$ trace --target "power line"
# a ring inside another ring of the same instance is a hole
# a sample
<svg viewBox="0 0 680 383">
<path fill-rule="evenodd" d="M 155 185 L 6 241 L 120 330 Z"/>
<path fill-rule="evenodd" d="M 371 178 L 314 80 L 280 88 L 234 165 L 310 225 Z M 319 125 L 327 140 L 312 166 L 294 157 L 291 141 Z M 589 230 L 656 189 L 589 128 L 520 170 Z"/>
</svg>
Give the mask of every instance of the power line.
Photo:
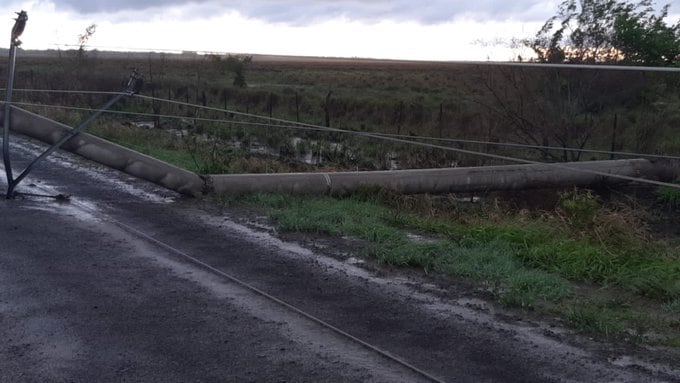
<svg viewBox="0 0 680 383">
<path fill-rule="evenodd" d="M 111 110 L 107 110 L 102 113 L 122 115 L 148 117 L 183 120 L 187 120 L 205 122 L 210 122 L 259 127 L 272 127 L 314 131 L 327 131 L 327 129 L 322 127 L 318 128 L 289 125 L 273 125 L 270 123 L 261 123 L 241 121 L 195 117 L 172 115 L 151 113 L 119 111 Z M 94 108 L 74 107 L 57 105 L 41 104 L 22 102 L 14 102 L 11 104 L 24 106 L 39 107 L 89 112 L 98 110 Z"/>
<path fill-rule="evenodd" d="M 490 145 L 495 146 L 539 150 L 562 151 L 633 157 L 640 157 L 657 159 L 680 160 L 680 156 L 663 155 L 631 152 L 613 151 L 579 148 L 550 146 L 476 140 L 459 139 L 424 136 L 403 135 L 383 133 L 372 133 L 381 136 L 409 139 L 417 139 L 442 142 L 464 144 Z M 356 134 L 357 131 L 324 127 L 286 120 L 235 111 L 233 110 L 216 108 L 174 100 L 158 98 L 142 95 L 136 95 L 136 97 L 153 101 L 158 101 L 234 115 L 267 120 L 273 122 L 291 124 L 295 125 L 278 125 L 282 128 L 301 129 L 306 126 L 309 130 Z M 25 92 L 77 94 L 79 93 L 86 94 L 119 95 L 121 92 L 91 91 L 32 89 L 15 89 L 16 91 Z M 119 114 L 128 114 L 152 117 L 171 118 L 189 118 L 199 121 L 224 123 L 224 120 L 193 117 L 181 117 L 170 115 L 151 114 L 149 113 L 115 112 Z M 271 124 L 241 123 L 242 125 L 271 126 Z M 23 105 L 32 105 L 25 102 Z M 79 110 L 73 107 L 67 107 L 76 110 Z M 234 120 L 230 123 L 239 123 Z M 42 104 L 35 106 L 48 106 Z M 680 68 L 673 68 L 679 71 Z"/>
<path fill-rule="evenodd" d="M 201 109 L 208 110 L 254 118 L 265 119 L 270 121 L 307 127 L 333 132 L 355 134 L 355 135 L 370 134 L 377 136 L 396 138 L 422 139 L 435 140 L 457 143 L 469 143 L 533 149 L 560 150 L 587 152 L 601 154 L 610 154 L 625 156 L 639 156 L 651 158 L 664 159 L 680 160 L 680 157 L 649 154 L 641 154 L 635 153 L 585 149 L 544 146 L 507 143 L 497 143 L 486 141 L 463 140 L 451 139 L 441 139 L 432 137 L 416 136 L 394 135 L 382 133 L 377 133 L 363 132 L 344 129 L 333 128 L 281 119 L 217 108 L 199 105 L 180 101 L 157 98 L 141 95 L 137 95 L 137 97 L 150 100 L 166 102 Z"/>
<path fill-rule="evenodd" d="M 108 95 L 119 95 L 123 92 L 100 91 L 84 90 L 62 90 L 40 89 L 17 89 L 13 89 L 14 92 L 35 93 L 49 93 L 72 94 L 85 94 Z M 0 88 L 0 92 L 6 90 L 5 88 Z"/>
<path fill-rule="evenodd" d="M 558 163 L 547 163 L 507 156 L 445 146 L 386 136 L 374 133 L 362 132 L 326 127 L 310 124 L 297 123 L 290 121 L 246 113 L 237 112 L 241 115 L 255 118 L 266 119 L 271 121 L 282 122 L 299 125 L 308 128 L 314 128 L 321 131 L 345 133 L 349 133 L 364 137 L 436 149 L 455 152 L 474 156 L 478 156 L 512 162 L 536 165 L 546 165 L 554 167 L 558 169 L 585 173 L 635 182 L 680 189 L 680 184 L 676 184 L 640 178 L 614 174 L 593 170 L 574 168 Z M 197 105 L 176 101 L 152 98 L 144 95 L 142 98 L 163 101 L 167 101 L 180 104 L 225 112 L 225 110 Z M 112 111 L 110 112 L 121 114 L 132 114 L 139 115 L 139 113 L 131 112 L 120 112 Z M 194 119 L 190 117 L 184 117 L 174 116 L 174 118 L 181 118 Z M 76 108 L 74 109 L 89 110 L 88 108 Z M 39 104 L 32 104 L 32 106 L 44 106 Z M 158 116 L 154 114 L 145 114 L 148 116 Z M 65 107 L 72 110 L 75 107 Z"/>
<path fill-rule="evenodd" d="M 379 135 L 391 137 L 418 139 L 452 143 L 467 144 L 490 145 L 495 146 L 506 147 L 541 150 L 562 151 L 598 154 L 638 157 L 642 157 L 659 159 L 680 160 L 680 156 L 675 156 L 651 154 L 630 152 L 600 150 L 580 148 L 562 147 L 524 144 L 488 141 L 444 138 L 425 136 L 402 135 L 382 133 L 375 133 Z"/>
<path fill-rule="evenodd" d="M 519 67 L 524 67 L 534 69 L 544 68 L 559 69 L 575 69 L 598 70 L 629 71 L 660 72 L 669 72 L 676 73 L 680 72 L 680 67 L 660 67 L 640 66 L 618 65 L 590 64 L 568 64 L 546 63 L 514 62 L 494 62 L 472 61 L 463 62 L 457 61 L 450 61 L 446 63 L 459 64 L 465 64 L 483 66 Z"/>
</svg>

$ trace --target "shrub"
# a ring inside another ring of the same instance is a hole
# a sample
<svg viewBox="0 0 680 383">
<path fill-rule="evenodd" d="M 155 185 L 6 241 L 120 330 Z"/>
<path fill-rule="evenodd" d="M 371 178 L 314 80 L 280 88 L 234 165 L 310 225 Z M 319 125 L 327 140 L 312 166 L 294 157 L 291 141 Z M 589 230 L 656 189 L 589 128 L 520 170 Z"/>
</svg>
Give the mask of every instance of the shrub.
<svg viewBox="0 0 680 383">
<path fill-rule="evenodd" d="M 575 191 L 561 193 L 560 196 L 559 203 L 560 207 L 566 215 L 568 223 L 574 228 L 578 230 L 582 230 L 593 226 L 597 212 L 600 206 L 599 202 L 596 196 L 589 191 L 585 191 L 573 190 Z"/>
</svg>

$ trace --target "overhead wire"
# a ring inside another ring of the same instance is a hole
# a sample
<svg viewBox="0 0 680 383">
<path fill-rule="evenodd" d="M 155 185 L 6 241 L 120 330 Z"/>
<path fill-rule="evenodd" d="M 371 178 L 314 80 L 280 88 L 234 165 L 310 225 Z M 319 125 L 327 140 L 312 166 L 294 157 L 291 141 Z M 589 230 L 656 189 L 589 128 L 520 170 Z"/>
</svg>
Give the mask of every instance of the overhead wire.
<svg viewBox="0 0 680 383">
<path fill-rule="evenodd" d="M 13 90 L 14 92 L 35 93 L 49 93 L 72 94 L 86 94 L 109 95 L 119 95 L 124 92 L 103 91 L 87 90 L 63 90 L 41 89 L 14 88 Z M 5 88 L 0 88 L 0 92 L 6 90 Z"/>
<path fill-rule="evenodd" d="M 133 112 L 110 110 L 102 112 L 109 114 L 126 115 L 131 116 L 154 117 L 168 119 L 187 120 L 205 122 L 210 122 L 248 126 L 261 127 L 271 127 L 275 126 L 279 128 L 283 128 L 312 131 L 327 131 L 327 129 L 323 127 L 316 128 L 303 126 L 287 125 L 273 125 L 270 123 L 262 123 L 232 120 L 216 119 L 201 117 L 183 116 L 163 114 L 138 112 Z M 22 102 L 14 102 L 11 104 L 15 105 L 69 110 L 88 112 L 96 111 L 96 108 L 74 107 L 58 105 L 41 104 Z"/>
<path fill-rule="evenodd" d="M 378 133 L 374 133 L 335 128 L 305 123 L 301 123 L 288 120 L 218 108 L 199 105 L 186 102 L 152 97 L 151 96 L 135 95 L 135 97 L 152 101 L 158 101 L 200 109 L 215 111 L 232 115 L 265 120 L 279 123 L 290 124 L 289 128 L 298 127 L 312 128 L 319 131 L 343 133 L 351 134 L 364 137 L 429 148 L 455 152 L 474 156 L 478 156 L 490 158 L 498 160 L 535 165 L 546 165 L 563 170 L 574 171 L 635 182 L 680 189 L 680 185 L 676 184 L 635 177 L 620 175 L 594 170 L 574 168 L 569 166 L 558 163 L 548 163 L 509 156 L 487 153 L 448 146 L 434 144 L 383 135 Z M 133 114 L 140 115 L 136 112 L 131 112 L 109 111 L 113 113 L 124 114 Z M 186 119 L 199 119 L 192 117 L 180 117 Z M 144 114 L 147 116 L 159 116 L 155 114 Z M 40 104 L 32 104 L 35 106 L 45 106 Z M 229 122 L 237 124 L 240 122 L 234 121 Z M 89 110 L 88 108 L 78 108 L 80 109 Z M 75 107 L 64 107 L 72 109 Z"/>
<path fill-rule="evenodd" d="M 613 151 L 579 148 L 501 142 L 447 138 L 439 137 L 382 133 L 371 133 L 382 136 L 409 139 L 418 139 L 451 143 L 484 145 L 541 150 L 577 152 L 596 154 L 639 157 L 661 159 L 680 160 L 680 156 L 665 155 L 619 151 Z M 290 124 L 288 125 L 279 125 L 280 127 L 291 128 L 307 127 L 313 130 L 323 130 L 344 133 L 357 133 L 357 131 L 342 129 L 337 129 L 270 117 L 201 105 L 180 101 L 147 96 L 138 93 L 137 98 L 155 101 L 160 101 L 188 107 L 253 118 L 264 119 L 275 122 Z M 122 92 L 90 91 L 65 90 L 31 89 L 16 89 L 16 91 L 27 92 L 77 94 L 118 95 Z M 168 118 L 189 118 L 209 122 L 225 122 L 224 120 L 193 117 L 184 117 L 154 113 L 128 113 L 142 116 Z M 121 114 L 124 112 L 115 112 Z M 68 107 L 74 109 L 78 110 L 73 107 Z M 679 72 L 680 68 L 676 68 Z"/>
<path fill-rule="evenodd" d="M 273 125 L 269 123 L 259 123 L 211 118 L 173 115 L 156 113 L 130 112 L 109 110 L 104 113 L 171 119 L 191 120 L 205 122 L 225 123 L 237 125 L 264 127 L 273 127 L 289 129 L 317 131 L 325 131 L 354 134 L 369 133 L 379 136 L 416 140 L 422 140 L 435 141 L 458 144 L 470 144 L 538 150 L 575 152 L 595 154 L 657 159 L 680 160 L 680 156 L 676 156 L 633 152 L 599 150 L 593 149 L 524 144 L 515 143 L 460 139 L 412 135 L 404 135 L 374 132 L 375 133 L 325 127 L 289 121 L 289 125 Z M 61 108 L 66 110 L 89 111 L 94 111 L 94 108 L 88 108 L 20 102 L 13 102 L 18 105 L 53 108 Z M 270 120 L 280 123 L 280 121 L 269 117 L 250 114 L 247 116 Z M 241 113 L 225 109 L 209 108 L 213 110 L 228 114 Z M 194 107 L 203 108 L 203 106 L 193 104 L 181 103 Z M 102 94 L 121 94 L 113 92 L 102 92 Z M 88 92 L 95 94 L 100 92 Z"/>
<path fill-rule="evenodd" d="M 383 133 L 375 133 L 382 136 L 402 138 L 408 138 L 462 144 L 466 144 L 489 145 L 493 146 L 517 148 L 542 150 L 575 152 L 597 154 L 624 156 L 639 157 L 661 159 L 680 160 L 680 156 L 663 155 L 642 153 L 616 151 L 598 150 L 594 149 L 578 148 L 552 146 L 499 142 L 476 140 L 457 139 L 437 137 L 410 135 L 403 135 Z"/>
</svg>

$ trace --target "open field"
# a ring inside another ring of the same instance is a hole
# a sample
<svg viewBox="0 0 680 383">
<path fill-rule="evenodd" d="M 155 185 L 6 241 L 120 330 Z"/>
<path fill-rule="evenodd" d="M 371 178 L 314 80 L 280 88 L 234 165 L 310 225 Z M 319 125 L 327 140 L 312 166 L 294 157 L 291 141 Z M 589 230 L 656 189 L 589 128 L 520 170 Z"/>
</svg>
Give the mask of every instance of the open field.
<svg viewBox="0 0 680 383">
<path fill-rule="evenodd" d="M 680 146 L 675 129 L 680 121 L 680 102 L 675 91 L 680 79 L 678 74 L 582 70 L 515 68 L 470 64 L 334 59 L 288 58 L 256 56 L 240 69 L 246 86 L 235 86 L 234 59 L 215 56 L 119 54 L 113 56 L 95 51 L 81 57 L 71 51 L 45 58 L 18 55 L 17 88 L 119 91 L 131 68 L 137 68 L 146 76 L 145 96 L 219 109 L 353 131 L 563 147 L 680 155 Z M 309 170 L 306 166 L 367 170 L 374 169 L 441 167 L 456 165 L 486 165 L 497 160 L 368 139 L 356 135 L 292 129 L 286 124 L 156 100 L 130 100 L 117 106 L 117 111 L 152 115 L 112 115 L 95 127 L 102 135 L 125 144 L 143 146 L 144 139 L 137 143 L 123 124 L 135 121 L 155 125 L 153 140 L 161 142 L 162 149 L 179 150 L 190 156 L 195 171 L 216 173 Z M 611 156 L 556 150 L 524 150 L 476 144 L 455 144 L 456 147 L 547 161 L 607 159 Z M 96 108 L 105 102 L 106 96 L 90 94 L 63 94 L 17 93 L 18 101 Z M 63 122 L 77 123 L 84 113 L 72 110 L 42 109 Z M 275 162 L 261 164 L 275 157 Z"/>
</svg>

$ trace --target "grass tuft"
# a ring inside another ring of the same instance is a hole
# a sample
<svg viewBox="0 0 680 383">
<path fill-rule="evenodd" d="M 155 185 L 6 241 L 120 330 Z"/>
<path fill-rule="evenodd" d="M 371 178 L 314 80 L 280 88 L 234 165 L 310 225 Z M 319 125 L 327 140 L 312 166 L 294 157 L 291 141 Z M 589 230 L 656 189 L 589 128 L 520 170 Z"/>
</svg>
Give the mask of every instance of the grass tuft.
<svg viewBox="0 0 680 383">
<path fill-rule="evenodd" d="M 570 324 L 576 328 L 585 332 L 602 334 L 608 337 L 615 338 L 619 338 L 625 335 L 624 317 L 614 309 L 601 305 L 588 302 L 574 305 L 567 308 L 564 312 L 565 317 Z"/>
</svg>

